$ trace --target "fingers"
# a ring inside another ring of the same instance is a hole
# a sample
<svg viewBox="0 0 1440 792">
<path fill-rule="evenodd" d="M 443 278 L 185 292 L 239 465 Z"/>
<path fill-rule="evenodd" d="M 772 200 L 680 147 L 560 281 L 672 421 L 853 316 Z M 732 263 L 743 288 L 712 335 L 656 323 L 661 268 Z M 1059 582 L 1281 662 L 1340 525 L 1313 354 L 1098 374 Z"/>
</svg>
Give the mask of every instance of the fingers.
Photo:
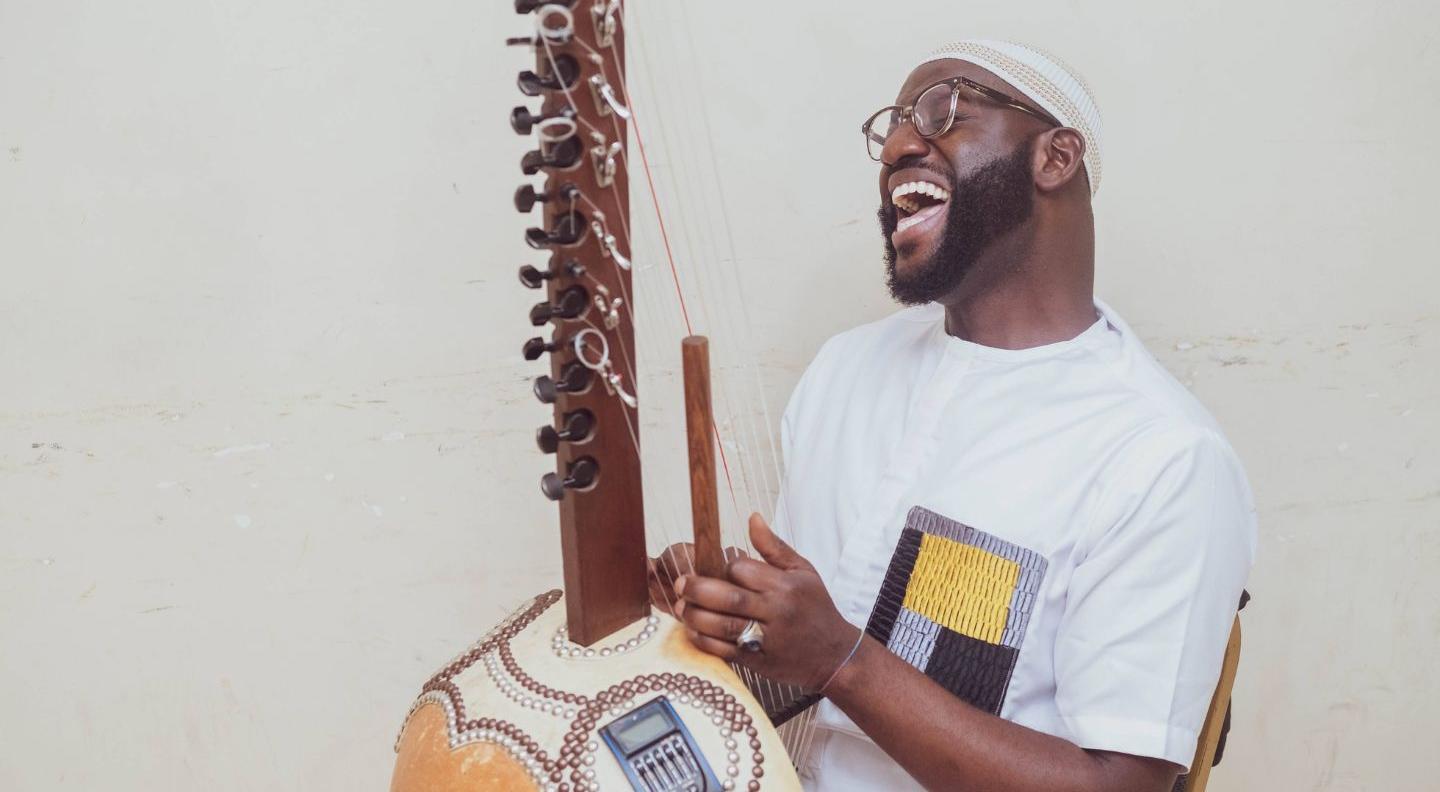
<svg viewBox="0 0 1440 792">
<path fill-rule="evenodd" d="M 774 533 L 760 514 L 752 513 L 749 520 L 749 530 L 752 545 L 767 562 L 782 569 L 808 568 L 809 564 L 792 548 Z"/>
<path fill-rule="evenodd" d="M 684 610 L 683 620 L 692 630 L 706 636 L 733 644 L 751 620 L 746 618 L 716 612 L 692 605 Z"/>
<path fill-rule="evenodd" d="M 732 642 L 722 641 L 690 629 L 689 634 L 691 642 L 702 651 L 728 661 L 740 658 L 740 649 Z"/>
<path fill-rule="evenodd" d="M 765 612 L 762 598 L 754 592 L 726 580 L 692 575 L 685 575 L 676 583 L 676 591 L 687 602 L 705 609 L 748 619 L 762 620 Z"/>
<path fill-rule="evenodd" d="M 749 590 L 759 592 L 773 591 L 778 588 L 786 573 L 769 564 L 748 558 L 743 558 L 731 562 L 727 568 L 727 576 L 733 582 Z"/>
</svg>

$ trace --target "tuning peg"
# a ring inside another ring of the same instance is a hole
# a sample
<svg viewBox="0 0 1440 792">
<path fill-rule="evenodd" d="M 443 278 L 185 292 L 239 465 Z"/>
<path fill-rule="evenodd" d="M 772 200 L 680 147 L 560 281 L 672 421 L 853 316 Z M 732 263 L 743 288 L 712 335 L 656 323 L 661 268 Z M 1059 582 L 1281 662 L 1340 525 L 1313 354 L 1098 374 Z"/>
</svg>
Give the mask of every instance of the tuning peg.
<svg viewBox="0 0 1440 792">
<path fill-rule="evenodd" d="M 532 212 L 535 202 L 545 202 L 557 198 L 562 201 L 573 202 L 579 199 L 580 191 L 574 184 L 566 183 L 551 193 L 537 192 L 533 185 L 526 184 L 518 187 L 514 195 L 514 204 L 517 210 L 522 213 Z"/>
<path fill-rule="evenodd" d="M 594 415 L 588 410 L 581 409 L 566 414 L 563 429 L 557 430 L 548 424 L 539 428 L 536 434 L 537 445 L 542 452 L 547 454 L 556 453 L 560 442 L 580 442 L 588 438 L 594 427 Z"/>
<path fill-rule="evenodd" d="M 541 480 L 541 490 L 546 497 L 554 501 L 562 500 L 567 490 L 583 490 L 593 486 L 598 476 L 599 466 L 593 458 L 587 456 L 568 464 L 565 478 L 553 472 L 544 475 Z"/>
<path fill-rule="evenodd" d="M 548 201 L 551 196 L 547 193 L 540 193 L 536 191 L 533 185 L 525 184 L 516 189 L 513 200 L 516 208 L 520 213 L 529 213 L 533 208 L 536 202 Z"/>
<path fill-rule="evenodd" d="M 555 319 L 565 320 L 577 318 L 585 309 L 588 303 L 588 294 L 582 286 L 571 286 L 560 293 L 559 297 L 555 303 L 543 302 L 536 304 L 531 310 L 529 315 L 533 325 L 539 327 Z"/>
<path fill-rule="evenodd" d="M 535 289 L 541 288 L 546 280 L 552 279 L 556 274 L 553 270 L 541 271 L 532 265 L 526 264 L 519 267 L 519 278 L 522 284 L 528 288 Z"/>
<path fill-rule="evenodd" d="M 521 170 L 526 175 L 534 175 L 544 168 L 551 167 L 563 170 L 573 167 L 579 160 L 583 152 L 583 146 L 577 138 L 571 137 L 549 147 L 548 151 L 539 149 L 528 152 L 521 159 Z"/>
<path fill-rule="evenodd" d="M 572 87 L 578 77 L 580 70 L 578 61 L 572 56 L 565 54 L 560 54 L 553 57 L 553 67 L 550 72 L 542 76 L 531 70 L 521 71 L 517 77 L 517 84 L 522 93 L 532 97 L 539 96 L 545 91 L 567 90 Z"/>
<path fill-rule="evenodd" d="M 547 342 L 543 337 L 534 337 L 527 340 L 522 347 L 522 353 L 525 359 L 530 361 L 537 360 L 542 354 L 553 353 L 563 346 L 564 341 L 557 341 Z"/>
<path fill-rule="evenodd" d="M 570 213 L 556 219 L 554 229 L 549 231 L 538 227 L 532 227 L 525 232 L 526 243 L 534 249 L 541 250 L 553 247 L 560 247 L 573 245 L 579 242 L 587 227 L 585 219 L 577 213 Z"/>
<path fill-rule="evenodd" d="M 542 271 L 531 265 L 522 265 L 519 269 L 519 278 L 522 284 L 528 288 L 537 289 L 542 287 L 545 281 L 552 279 L 562 273 L 575 278 L 581 277 L 585 271 L 584 267 L 578 261 L 571 259 L 561 265 L 558 271 L 554 268 Z"/>
<path fill-rule="evenodd" d="M 573 118 L 574 112 L 571 108 L 566 107 L 551 113 L 532 114 L 525 106 L 518 106 L 512 109 L 510 120 L 511 128 L 519 135 L 529 135 L 537 124 L 548 120 L 560 118 Z"/>
<path fill-rule="evenodd" d="M 568 8 L 573 7 L 575 0 L 515 0 L 514 6 L 517 14 L 526 14 L 534 12 L 543 6 L 552 4 L 564 6 Z"/>
<path fill-rule="evenodd" d="M 560 382 L 556 381 L 547 375 L 537 377 L 534 382 L 533 389 L 534 394 L 540 402 L 549 404 L 555 402 L 560 392 L 575 393 L 584 391 L 591 383 L 592 373 L 590 369 L 578 362 L 571 362 L 562 367 Z"/>
</svg>

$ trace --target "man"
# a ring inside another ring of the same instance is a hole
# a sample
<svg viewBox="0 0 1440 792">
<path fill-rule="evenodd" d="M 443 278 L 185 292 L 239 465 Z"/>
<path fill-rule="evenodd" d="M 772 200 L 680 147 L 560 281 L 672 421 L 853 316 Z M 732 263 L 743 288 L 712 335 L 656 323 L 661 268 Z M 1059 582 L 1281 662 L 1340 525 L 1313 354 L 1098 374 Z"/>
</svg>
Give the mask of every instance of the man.
<svg viewBox="0 0 1440 792">
<path fill-rule="evenodd" d="M 1253 558 L 1256 530 L 1250 492 L 1239 462 L 1210 416 L 1152 359 L 1123 320 L 1093 296 L 1094 237 L 1091 199 L 1101 180 L 1099 115 L 1084 83 L 1058 61 L 1031 49 L 1003 42 L 964 41 L 936 52 L 908 75 L 895 102 L 865 124 L 866 143 L 880 166 L 880 213 L 891 292 L 909 309 L 830 339 L 801 379 L 781 424 L 788 471 L 776 517 L 795 537 L 792 550 L 755 515 L 749 529 L 760 559 L 736 560 L 724 580 L 690 575 L 676 581 L 693 642 L 706 651 L 825 694 L 806 782 L 812 789 L 1163 792 L 1188 766 L 1218 675 L 1230 624 Z"/>
</svg>

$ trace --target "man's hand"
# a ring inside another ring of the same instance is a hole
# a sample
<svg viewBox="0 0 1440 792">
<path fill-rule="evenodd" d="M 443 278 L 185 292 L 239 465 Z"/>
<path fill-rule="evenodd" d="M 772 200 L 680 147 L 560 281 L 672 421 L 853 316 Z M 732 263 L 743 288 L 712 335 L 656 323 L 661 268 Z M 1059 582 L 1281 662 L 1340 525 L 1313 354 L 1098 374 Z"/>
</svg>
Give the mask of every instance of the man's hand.
<svg viewBox="0 0 1440 792">
<path fill-rule="evenodd" d="M 765 561 L 741 557 L 731 561 L 727 569 L 727 580 L 698 576 L 683 568 L 673 590 L 683 598 L 677 613 L 689 628 L 691 639 L 699 649 L 727 660 L 735 660 L 769 678 L 815 690 L 826 683 L 850 653 L 860 634 L 860 629 L 846 621 L 836 608 L 814 567 L 772 532 L 760 514 L 751 514 L 749 525 L 751 544 Z M 764 630 L 763 648 L 755 652 L 742 651 L 734 642 L 750 620 L 758 621 Z"/>
<path fill-rule="evenodd" d="M 694 545 L 690 543 L 675 543 L 662 550 L 657 557 L 648 559 L 648 585 L 650 597 L 653 606 L 678 617 L 680 600 L 673 587 L 680 576 L 694 573 Z M 723 549 L 724 558 L 728 561 L 748 557 L 747 553 L 736 547 L 730 546 Z"/>
</svg>

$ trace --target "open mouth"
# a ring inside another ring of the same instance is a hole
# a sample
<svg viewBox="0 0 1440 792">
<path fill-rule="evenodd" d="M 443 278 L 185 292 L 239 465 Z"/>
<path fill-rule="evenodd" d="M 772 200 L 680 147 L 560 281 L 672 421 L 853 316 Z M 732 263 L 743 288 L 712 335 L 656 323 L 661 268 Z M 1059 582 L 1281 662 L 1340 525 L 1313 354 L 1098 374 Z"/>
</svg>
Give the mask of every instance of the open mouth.
<svg viewBox="0 0 1440 792">
<path fill-rule="evenodd" d="M 891 199 L 897 210 L 897 220 L 895 236 L 939 216 L 950 199 L 950 192 L 945 188 L 930 181 L 910 181 L 897 186 L 892 190 Z"/>
</svg>

